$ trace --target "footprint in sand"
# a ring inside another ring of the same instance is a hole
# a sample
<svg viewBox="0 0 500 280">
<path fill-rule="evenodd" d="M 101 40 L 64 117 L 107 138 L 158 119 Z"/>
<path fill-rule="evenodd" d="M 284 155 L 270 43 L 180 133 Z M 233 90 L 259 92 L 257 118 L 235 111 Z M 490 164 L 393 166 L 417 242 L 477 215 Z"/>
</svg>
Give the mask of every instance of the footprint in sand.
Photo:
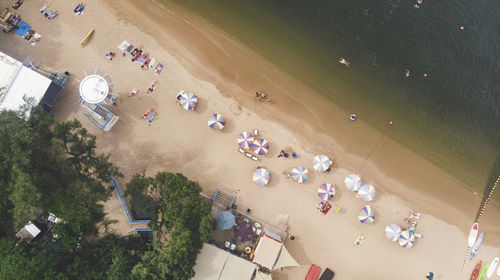
<svg viewBox="0 0 500 280">
<path fill-rule="evenodd" d="M 240 104 L 236 103 L 232 103 L 230 106 L 230 108 L 231 112 L 232 112 L 237 115 L 240 115 L 242 112 L 242 106 L 241 108 Z"/>
</svg>

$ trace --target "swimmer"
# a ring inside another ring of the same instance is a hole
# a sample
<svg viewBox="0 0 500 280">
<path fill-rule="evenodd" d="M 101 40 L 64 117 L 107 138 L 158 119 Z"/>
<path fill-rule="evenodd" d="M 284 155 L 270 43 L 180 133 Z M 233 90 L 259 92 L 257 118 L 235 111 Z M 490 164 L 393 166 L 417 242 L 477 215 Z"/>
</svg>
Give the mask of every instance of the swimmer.
<svg viewBox="0 0 500 280">
<path fill-rule="evenodd" d="M 339 63 L 346 65 L 348 67 L 350 67 L 350 62 L 346 61 L 344 58 L 340 58 Z"/>
<path fill-rule="evenodd" d="M 410 71 L 407 69 L 405 69 L 405 76 L 408 78 L 410 75 Z"/>
<path fill-rule="evenodd" d="M 419 6 L 422 5 L 423 1 L 424 0 L 417 0 L 417 5 L 416 3 L 414 7 L 417 8 L 421 7 Z"/>
</svg>

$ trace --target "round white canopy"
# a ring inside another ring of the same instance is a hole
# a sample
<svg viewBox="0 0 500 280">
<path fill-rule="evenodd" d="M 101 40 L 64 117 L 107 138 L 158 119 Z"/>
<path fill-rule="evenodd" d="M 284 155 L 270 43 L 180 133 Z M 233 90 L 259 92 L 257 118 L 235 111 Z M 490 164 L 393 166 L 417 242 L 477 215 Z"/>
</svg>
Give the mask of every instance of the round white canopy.
<svg viewBox="0 0 500 280">
<path fill-rule="evenodd" d="M 79 89 L 81 98 L 85 101 L 89 103 L 96 104 L 101 102 L 105 99 L 109 92 L 109 86 L 107 81 L 102 77 L 98 75 L 89 75 L 81 81 Z"/>
</svg>

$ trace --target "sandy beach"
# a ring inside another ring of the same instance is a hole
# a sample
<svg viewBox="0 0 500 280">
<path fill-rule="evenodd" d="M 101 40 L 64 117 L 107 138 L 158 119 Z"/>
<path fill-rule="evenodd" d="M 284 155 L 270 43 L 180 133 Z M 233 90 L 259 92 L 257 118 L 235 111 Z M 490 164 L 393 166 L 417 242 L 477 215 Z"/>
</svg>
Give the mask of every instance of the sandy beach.
<svg viewBox="0 0 500 280">
<path fill-rule="evenodd" d="M 47 20 L 39 11 L 44 2 L 28 1 L 17 11 L 43 38 L 34 48 L 14 33 L 0 33 L 0 50 L 20 60 L 28 57 L 62 71 L 70 71 L 71 78 L 51 112 L 60 120 L 76 118 L 92 133 L 97 135 L 98 149 L 111 155 L 111 160 L 126 176 L 119 180 L 123 189 L 133 174 L 144 172 L 150 176 L 159 171 L 179 172 L 200 183 L 206 195 L 211 196 L 218 187 L 237 194 L 237 209 L 251 208 L 254 216 L 271 224 L 279 216 L 289 217 L 288 233 L 297 237 L 285 245 L 302 267 L 273 272 L 273 279 L 303 279 L 311 263 L 336 271 L 336 279 L 423 279 L 428 271 L 436 272 L 437 279 L 467 279 L 478 260 L 489 261 L 498 255 L 500 244 L 499 210 L 490 204 L 481 220 L 480 231 L 486 233 L 485 243 L 472 263 L 468 262 L 462 271 L 467 236 L 482 197 L 474 194 L 463 185 L 411 151 L 406 149 L 360 121 L 350 122 L 341 108 L 331 111 L 321 98 L 307 101 L 302 93 L 312 91 L 269 63 L 213 26 L 172 4 L 162 8 L 157 3 L 109 0 L 105 3 L 95 0 L 86 1 L 87 7 L 81 16 L 72 13 L 75 2 L 52 1 L 51 7 L 61 14 L 54 20 Z M 101 131 L 86 119 L 77 103 L 79 80 L 96 71 L 107 75 L 112 82 L 115 93 L 120 93 L 117 107 L 107 107 L 121 118 L 110 132 Z M 354 172 L 377 189 L 377 198 L 368 204 L 375 208 L 376 220 L 372 225 L 360 224 L 356 215 L 365 204 L 343 186 L 344 176 Z M 423 235 L 414 248 L 404 249 L 384 237 L 384 227 L 391 222 L 403 225 L 411 210 L 423 213 L 416 230 Z M 258 129 L 262 137 L 271 143 L 270 152 L 255 163 L 237 152 L 236 138 L 240 132 Z M 166 66 L 159 76 L 151 70 L 144 71 L 127 56 L 122 57 L 116 47 L 124 40 L 140 47 Z M 318 202 L 317 189 L 322 182 L 336 185 L 337 195 L 332 201 L 343 209 L 339 214 L 322 215 L 313 206 Z M 105 205 L 108 218 L 120 221 L 110 227 L 117 233 L 126 234 L 134 227 L 127 224 L 117 198 L 113 196 Z M 182 88 L 198 95 L 199 104 L 195 111 L 184 111 L 176 102 L 175 96 Z M 327 154 L 334 160 L 334 168 L 328 175 L 312 169 L 311 162 L 314 154 Z M 301 185 L 286 179 L 282 173 L 302 164 L 311 171 L 309 180 Z M 271 171 L 272 179 L 267 187 L 256 186 L 250 178 L 256 166 L 263 166 Z M 211 113 L 222 113 L 228 121 L 224 130 L 217 132 L 207 127 L 207 119 Z M 277 158 L 279 151 L 286 146 L 292 147 L 300 156 L 296 159 Z M 158 112 L 160 117 L 150 126 L 142 119 L 143 112 L 151 108 Z M 271 103 L 255 102 L 255 92 L 263 90 L 269 94 Z M 92 27 L 97 31 L 84 47 L 80 47 L 79 42 Z M 352 243 L 361 232 L 366 237 L 360 247 L 353 247 Z M 155 79 L 160 83 L 153 94 L 145 93 Z M 104 55 L 111 50 L 119 54 L 112 60 L 105 60 Z M 140 90 L 137 96 L 127 97 L 132 87 Z M 10 2 L 2 0 L 0 8 L 10 6 Z"/>
</svg>

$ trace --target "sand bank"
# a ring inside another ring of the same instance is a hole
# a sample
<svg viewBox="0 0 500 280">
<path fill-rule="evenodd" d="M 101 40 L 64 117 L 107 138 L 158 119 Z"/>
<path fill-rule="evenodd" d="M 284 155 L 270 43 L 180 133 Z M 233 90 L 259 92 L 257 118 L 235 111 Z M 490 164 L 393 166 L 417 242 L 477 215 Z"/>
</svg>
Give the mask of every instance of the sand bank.
<svg viewBox="0 0 500 280">
<path fill-rule="evenodd" d="M 149 175 L 165 170 L 183 173 L 200 183 L 209 196 L 218 186 L 238 193 L 237 205 L 240 209 L 251 208 L 258 218 L 271 222 L 279 215 L 289 216 L 289 232 L 297 237 L 295 241 L 287 241 L 290 251 L 303 267 L 276 273 L 277 279 L 302 279 L 311 263 L 334 269 L 340 279 L 420 279 L 429 271 L 434 271 L 443 279 L 460 279 L 470 272 L 473 265 L 469 264 L 461 271 L 466 235 L 480 200 L 457 182 L 413 153 L 384 137 L 367 162 L 364 161 L 381 135 L 361 122 L 348 122 L 342 109 L 330 111 L 330 126 L 323 125 L 320 112 L 326 107 L 319 98 L 305 104 L 299 94 L 311 90 L 287 76 L 255 54 L 205 22 L 172 7 L 165 11 L 150 3 L 141 3 L 139 8 L 134 2 L 110 1 L 110 7 L 95 0 L 89 0 L 84 15 L 72 15 L 72 4 L 57 0 L 51 5 L 61 13 L 55 21 L 46 20 L 37 10 L 43 5 L 36 2 L 26 2 L 19 11 L 35 30 L 45 36 L 35 48 L 15 34 L 1 34 L 0 49 L 21 60 L 26 56 L 72 73 L 72 78 L 54 107 L 53 113 L 61 120 L 77 117 L 97 138 L 100 151 L 111 153 L 111 159 L 125 174 L 122 185 L 136 172 L 145 172 Z M 110 108 L 121 117 L 110 133 L 99 131 L 84 118 L 76 102 L 78 98 L 78 80 L 96 70 L 109 75 L 116 91 L 121 93 L 117 108 Z M 379 195 L 372 204 L 378 218 L 373 225 L 361 225 L 355 215 L 364 204 L 343 187 L 343 176 L 357 171 L 366 182 L 374 184 Z M 402 223 L 411 209 L 422 212 L 423 216 L 417 228 L 424 235 L 415 248 L 406 250 L 386 240 L 382 232 L 387 223 Z M 144 46 L 144 50 L 167 66 L 158 77 L 151 71 L 143 71 L 128 58 L 118 56 L 110 62 L 103 55 L 116 47 L 123 40 Z M 287 181 L 281 173 L 299 164 L 309 167 L 314 153 L 329 153 L 335 160 L 336 167 L 330 174 L 312 173 L 309 181 L 302 185 Z M 236 138 L 238 132 L 258 128 L 262 136 L 271 142 L 271 152 L 256 163 L 237 153 Z M 324 182 L 336 184 L 338 193 L 334 201 L 343 208 L 340 214 L 323 216 L 315 208 L 317 187 Z M 488 230 L 487 242 L 477 259 L 491 259 L 498 250 L 500 228 L 494 222 L 498 216 L 498 210 L 490 207 L 482 221 L 482 230 Z M 189 90 L 199 95 L 199 106 L 195 112 L 183 111 L 176 102 L 175 96 L 179 89 Z M 259 187 L 251 182 L 251 175 L 257 164 L 267 167 L 273 175 L 269 187 Z M 223 132 L 215 132 L 206 126 L 208 115 L 215 112 L 223 114 L 229 121 Z M 297 160 L 277 159 L 279 148 L 292 146 L 300 155 Z M 140 116 L 150 107 L 160 113 L 160 118 L 150 127 Z M 265 104 L 256 103 L 253 98 L 255 90 L 264 90 L 270 94 L 273 102 Z M 82 48 L 77 44 L 91 27 L 97 30 L 87 45 Z M 119 212 L 114 196 L 110 205 L 105 208 L 114 218 Z M 359 248 L 353 248 L 352 242 L 360 232 L 367 238 Z M 155 78 L 161 83 L 153 95 L 146 94 L 146 90 Z M 132 87 L 141 91 L 136 97 L 126 97 Z"/>
</svg>

